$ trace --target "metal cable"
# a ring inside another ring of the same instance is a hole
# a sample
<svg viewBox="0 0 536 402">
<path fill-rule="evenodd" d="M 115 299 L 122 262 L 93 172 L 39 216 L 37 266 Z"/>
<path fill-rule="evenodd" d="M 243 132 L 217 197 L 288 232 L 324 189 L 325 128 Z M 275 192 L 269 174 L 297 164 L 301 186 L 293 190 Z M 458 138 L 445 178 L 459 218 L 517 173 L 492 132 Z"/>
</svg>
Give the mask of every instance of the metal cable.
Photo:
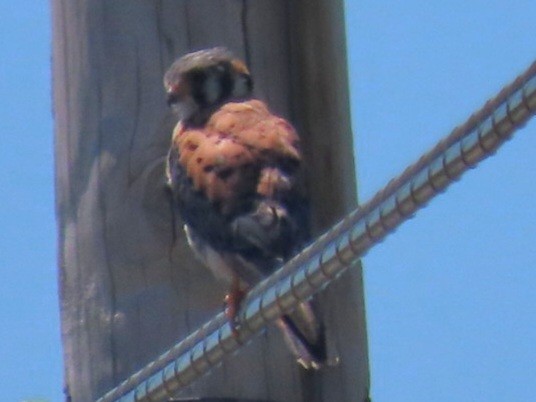
<svg viewBox="0 0 536 402">
<path fill-rule="evenodd" d="M 364 254 L 450 184 L 458 179 L 463 173 L 494 152 L 536 113 L 536 61 L 521 75 L 460 126 L 380 191 L 367 203 L 352 212 L 270 277 L 255 287 L 244 302 L 240 318 L 239 337 L 234 337 L 226 317 L 221 313 L 141 370 L 102 397 L 97 402 L 150 402 L 164 401 L 220 363 L 226 355 L 235 351 L 245 344 L 269 322 L 290 311 L 300 303 L 309 299 L 350 267 L 354 266 Z"/>
</svg>

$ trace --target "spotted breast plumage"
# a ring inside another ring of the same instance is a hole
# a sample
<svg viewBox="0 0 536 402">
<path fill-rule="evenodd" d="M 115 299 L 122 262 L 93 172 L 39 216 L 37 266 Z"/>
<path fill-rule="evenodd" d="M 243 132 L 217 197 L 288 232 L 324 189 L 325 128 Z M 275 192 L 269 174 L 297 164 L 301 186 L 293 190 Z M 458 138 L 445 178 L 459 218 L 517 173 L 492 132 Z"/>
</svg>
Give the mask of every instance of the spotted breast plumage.
<svg viewBox="0 0 536 402">
<path fill-rule="evenodd" d="M 184 228 L 190 245 L 196 254 L 212 271 L 216 277 L 228 283 L 230 290 L 226 297 L 227 307 L 226 312 L 234 326 L 238 308 L 245 291 L 273 272 L 304 246 L 308 235 L 307 204 L 300 183 L 302 160 L 299 137 L 290 123 L 271 113 L 265 103 L 252 97 L 252 81 L 247 67 L 224 48 L 214 48 L 188 54 L 178 59 L 165 74 L 164 82 L 169 104 L 179 116 L 179 121 L 173 132 L 167 167 L 168 180 L 174 197 L 174 202 L 185 224 Z M 304 302 L 294 312 L 279 319 L 277 324 L 298 361 L 305 368 L 319 367 L 327 360 L 323 325 L 318 321 L 310 304 Z"/>
</svg>

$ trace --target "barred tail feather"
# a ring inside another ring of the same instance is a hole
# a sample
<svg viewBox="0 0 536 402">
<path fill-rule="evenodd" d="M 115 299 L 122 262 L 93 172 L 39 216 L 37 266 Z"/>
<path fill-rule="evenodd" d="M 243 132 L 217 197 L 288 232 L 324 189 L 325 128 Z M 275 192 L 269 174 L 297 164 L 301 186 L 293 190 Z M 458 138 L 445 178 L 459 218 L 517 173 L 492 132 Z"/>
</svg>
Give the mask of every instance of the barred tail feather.
<svg viewBox="0 0 536 402">
<path fill-rule="evenodd" d="M 298 363 L 306 369 L 318 369 L 325 365 L 327 360 L 327 353 L 324 328 L 318 322 L 309 303 L 303 303 L 293 313 L 284 316 L 277 321 L 277 325 L 281 330 L 284 336 L 285 341 L 289 348 L 296 358 Z"/>
</svg>

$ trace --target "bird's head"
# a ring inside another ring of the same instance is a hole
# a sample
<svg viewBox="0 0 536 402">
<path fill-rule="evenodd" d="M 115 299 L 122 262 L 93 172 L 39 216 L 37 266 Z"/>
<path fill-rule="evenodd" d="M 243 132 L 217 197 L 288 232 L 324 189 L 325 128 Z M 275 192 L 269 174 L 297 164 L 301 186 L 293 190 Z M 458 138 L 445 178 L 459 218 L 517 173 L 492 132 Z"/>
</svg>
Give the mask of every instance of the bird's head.
<svg viewBox="0 0 536 402">
<path fill-rule="evenodd" d="M 226 102 L 250 98 L 252 90 L 252 82 L 249 71 L 242 61 L 234 57 L 232 53 L 224 48 L 219 47 L 186 54 L 173 63 L 164 76 L 164 85 L 167 95 L 167 104 L 175 110 L 183 123 L 202 124 L 214 110 Z"/>
</svg>

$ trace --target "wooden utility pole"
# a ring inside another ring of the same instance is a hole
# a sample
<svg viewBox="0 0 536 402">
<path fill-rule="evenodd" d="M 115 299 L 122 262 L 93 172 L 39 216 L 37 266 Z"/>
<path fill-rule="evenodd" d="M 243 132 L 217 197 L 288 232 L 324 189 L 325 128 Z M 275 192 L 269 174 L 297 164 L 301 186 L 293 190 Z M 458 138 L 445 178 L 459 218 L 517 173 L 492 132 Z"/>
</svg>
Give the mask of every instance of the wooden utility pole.
<svg viewBox="0 0 536 402">
<path fill-rule="evenodd" d="M 57 211 L 59 228 L 61 311 L 66 387 L 73 402 L 91 402 L 198 327 L 222 307 L 223 288 L 194 259 L 185 242 L 177 217 L 173 216 L 164 182 L 164 161 L 175 120 L 166 108 L 161 76 L 176 57 L 190 51 L 223 44 L 247 61 L 254 78 L 257 96 L 267 101 L 273 111 L 292 120 L 304 140 L 315 233 L 321 232 L 357 204 L 350 124 L 342 0 L 53 0 L 53 57 Z M 246 398 L 273 401 L 365 401 L 369 380 L 361 270 L 355 269 L 316 298 L 326 324 L 330 355 L 341 358 L 338 364 L 313 373 L 301 371 L 286 348 L 277 330 L 271 329 L 180 395 L 185 396 Z"/>
</svg>

